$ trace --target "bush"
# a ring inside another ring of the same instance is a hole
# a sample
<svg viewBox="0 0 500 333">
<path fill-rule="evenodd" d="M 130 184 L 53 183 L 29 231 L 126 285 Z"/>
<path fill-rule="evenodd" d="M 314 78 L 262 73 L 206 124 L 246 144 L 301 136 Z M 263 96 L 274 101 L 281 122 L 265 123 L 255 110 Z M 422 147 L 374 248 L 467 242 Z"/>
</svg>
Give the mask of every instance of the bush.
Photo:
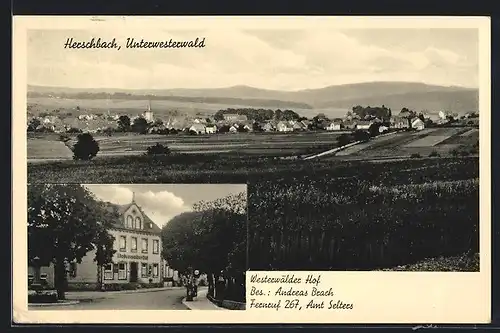
<svg viewBox="0 0 500 333">
<path fill-rule="evenodd" d="M 441 155 L 436 151 L 432 151 L 429 155 L 429 157 L 438 157 Z"/>
<path fill-rule="evenodd" d="M 99 151 L 99 145 L 94 139 L 92 135 L 88 133 L 78 134 L 77 143 L 73 147 L 73 159 L 78 160 L 89 160 L 96 156 Z"/>
<path fill-rule="evenodd" d="M 421 158 L 421 155 L 418 153 L 414 153 L 410 155 L 410 158 Z"/>
<path fill-rule="evenodd" d="M 156 144 L 147 148 L 146 155 L 170 155 L 171 152 L 168 146 L 160 144 L 161 143 L 156 143 Z"/>
<path fill-rule="evenodd" d="M 34 292 L 32 291 L 28 293 L 28 303 L 57 303 L 58 300 L 57 295 L 57 291 L 53 290 L 47 290 L 45 291 L 41 290 L 43 291 L 38 291 Z"/>
</svg>

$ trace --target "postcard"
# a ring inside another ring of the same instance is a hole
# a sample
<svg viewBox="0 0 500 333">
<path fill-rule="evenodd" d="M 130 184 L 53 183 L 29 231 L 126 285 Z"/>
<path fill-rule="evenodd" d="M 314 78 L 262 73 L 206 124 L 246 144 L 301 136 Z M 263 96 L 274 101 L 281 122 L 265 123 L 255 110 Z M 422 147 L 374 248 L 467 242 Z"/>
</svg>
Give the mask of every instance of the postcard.
<svg viewBox="0 0 500 333">
<path fill-rule="evenodd" d="M 195 323 L 446 324 L 489 323 L 491 286 L 490 47 L 490 22 L 488 17 L 277 17 L 210 17 L 16 16 L 13 31 L 13 111 L 14 215 L 12 236 L 15 241 L 12 266 L 14 323 L 115 323 L 186 324 Z"/>
</svg>

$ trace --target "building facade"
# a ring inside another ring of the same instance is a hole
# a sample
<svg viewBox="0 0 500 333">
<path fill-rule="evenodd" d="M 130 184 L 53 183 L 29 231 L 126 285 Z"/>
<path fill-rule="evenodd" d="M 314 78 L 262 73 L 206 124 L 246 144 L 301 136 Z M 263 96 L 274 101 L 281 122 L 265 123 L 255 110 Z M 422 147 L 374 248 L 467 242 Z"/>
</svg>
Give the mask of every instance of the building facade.
<svg viewBox="0 0 500 333">
<path fill-rule="evenodd" d="M 157 283 L 163 283 L 166 277 L 174 278 L 176 272 L 169 267 L 161 256 L 162 245 L 161 230 L 143 211 L 133 198 L 132 203 L 125 205 L 118 205 L 107 203 L 107 209 L 118 211 L 119 217 L 107 231 L 115 238 L 113 246 L 115 251 L 111 262 L 100 268 L 94 260 L 95 251 L 88 252 L 80 263 L 68 263 L 67 268 L 67 279 L 69 287 L 75 287 L 96 288 L 102 284 L 117 284 L 138 283 L 142 284 Z M 41 267 L 42 279 L 49 285 L 53 285 L 54 280 L 53 276 L 54 272 L 52 264 L 50 267 Z M 33 279 L 34 269 L 30 266 L 28 280 Z"/>
</svg>

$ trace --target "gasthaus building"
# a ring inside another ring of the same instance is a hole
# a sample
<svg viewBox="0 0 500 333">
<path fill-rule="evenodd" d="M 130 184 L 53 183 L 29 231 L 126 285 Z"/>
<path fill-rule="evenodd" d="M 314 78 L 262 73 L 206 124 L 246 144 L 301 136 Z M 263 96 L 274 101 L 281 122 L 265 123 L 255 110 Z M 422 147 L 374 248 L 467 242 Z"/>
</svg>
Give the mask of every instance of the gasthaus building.
<svg viewBox="0 0 500 333">
<path fill-rule="evenodd" d="M 154 283 L 164 282 L 164 278 L 172 279 L 176 272 L 167 266 L 165 261 L 161 257 L 161 230 L 144 212 L 137 204 L 133 198 L 131 203 L 124 205 L 118 205 L 107 203 L 108 209 L 115 210 L 119 213 L 119 218 L 108 231 L 115 238 L 114 247 L 116 251 L 113 257 L 113 262 L 99 268 L 94 260 L 95 252 L 91 251 L 86 254 L 81 263 L 68 263 L 68 287 L 72 289 L 84 288 L 88 289 L 97 288 L 99 284 L 99 276 L 101 276 L 103 284 Z M 41 280 L 49 285 L 53 285 L 53 280 L 54 271 L 52 266 L 41 268 Z M 29 266 L 29 281 L 33 279 L 34 270 Z"/>
</svg>

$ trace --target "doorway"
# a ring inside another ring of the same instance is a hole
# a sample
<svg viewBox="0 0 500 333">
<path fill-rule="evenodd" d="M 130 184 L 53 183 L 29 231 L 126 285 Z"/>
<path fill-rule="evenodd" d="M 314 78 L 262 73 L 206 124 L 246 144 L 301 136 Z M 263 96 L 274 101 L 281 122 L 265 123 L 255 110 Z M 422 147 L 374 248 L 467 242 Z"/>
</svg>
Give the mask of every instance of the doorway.
<svg viewBox="0 0 500 333">
<path fill-rule="evenodd" d="M 130 282 L 137 282 L 138 278 L 138 263 L 136 262 L 131 262 L 130 265 Z"/>
</svg>

